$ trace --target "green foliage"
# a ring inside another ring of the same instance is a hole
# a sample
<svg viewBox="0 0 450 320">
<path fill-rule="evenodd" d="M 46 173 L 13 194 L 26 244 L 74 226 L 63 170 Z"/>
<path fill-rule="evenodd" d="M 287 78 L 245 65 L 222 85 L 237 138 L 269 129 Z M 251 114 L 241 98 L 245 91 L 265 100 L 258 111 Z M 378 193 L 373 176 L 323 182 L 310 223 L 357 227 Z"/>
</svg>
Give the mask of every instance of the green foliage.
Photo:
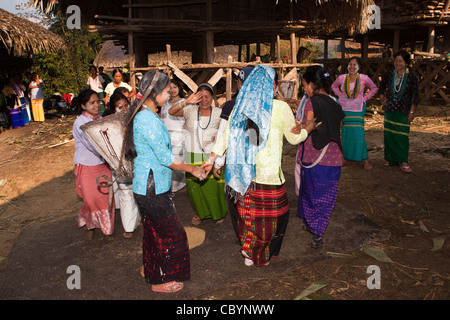
<svg viewBox="0 0 450 320">
<path fill-rule="evenodd" d="M 58 92 L 62 94 L 69 93 L 77 94 L 87 88 L 87 79 L 89 75 L 89 67 L 93 62 L 97 54 L 101 47 L 102 39 L 98 33 L 90 33 L 86 25 L 82 26 L 81 29 L 67 29 L 65 20 L 63 14 L 59 14 L 53 18 L 53 22 L 49 29 L 62 37 L 66 44 L 67 50 L 56 53 L 41 53 L 36 55 L 33 59 L 34 64 L 33 71 L 37 72 L 40 78 L 44 80 L 43 87 L 45 98 L 50 97 L 53 93 Z"/>
</svg>

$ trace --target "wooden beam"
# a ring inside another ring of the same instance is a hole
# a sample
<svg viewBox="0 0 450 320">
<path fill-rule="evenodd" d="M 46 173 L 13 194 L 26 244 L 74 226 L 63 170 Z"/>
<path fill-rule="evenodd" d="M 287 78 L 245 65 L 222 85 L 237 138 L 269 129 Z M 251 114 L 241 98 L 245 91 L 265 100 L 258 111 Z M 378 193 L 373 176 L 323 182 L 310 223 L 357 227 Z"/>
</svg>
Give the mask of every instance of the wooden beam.
<svg viewBox="0 0 450 320">
<path fill-rule="evenodd" d="M 191 91 L 196 92 L 198 85 L 189 77 L 174 64 L 174 63 L 170 61 L 168 64 L 168 66 L 174 70 L 174 74 L 184 83 L 188 86 Z"/>
<path fill-rule="evenodd" d="M 209 84 L 214 87 L 217 83 L 222 77 L 224 74 L 224 70 L 225 69 L 221 68 L 216 71 L 216 72 L 208 81 Z"/>
<path fill-rule="evenodd" d="M 181 1 L 177 2 L 173 1 L 161 3 L 151 3 L 131 4 L 126 4 L 122 5 L 122 7 L 127 8 L 157 8 L 166 7 L 173 6 L 171 7 L 178 6 L 182 6 L 199 5 L 203 5 L 205 4 L 205 0 L 200 0 L 198 1 Z M 218 1 L 219 0 L 214 0 L 213 3 L 217 3 Z"/>
</svg>

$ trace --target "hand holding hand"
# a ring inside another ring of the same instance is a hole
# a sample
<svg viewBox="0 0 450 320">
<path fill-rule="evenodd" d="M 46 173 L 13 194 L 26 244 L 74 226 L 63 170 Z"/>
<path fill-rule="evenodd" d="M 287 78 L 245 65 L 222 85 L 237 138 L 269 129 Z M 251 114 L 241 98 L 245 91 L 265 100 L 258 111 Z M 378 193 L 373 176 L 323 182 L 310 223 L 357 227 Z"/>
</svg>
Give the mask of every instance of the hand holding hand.
<svg viewBox="0 0 450 320">
<path fill-rule="evenodd" d="M 214 177 L 221 179 L 220 178 L 221 168 L 213 168 L 213 173 Z"/>
<path fill-rule="evenodd" d="M 205 171 L 205 175 L 207 176 L 213 168 L 213 165 L 211 163 L 205 162 L 201 165 L 201 168 Z"/>
<path fill-rule="evenodd" d="M 295 120 L 296 123 L 295 126 L 290 129 L 290 132 L 294 134 L 300 134 L 302 128 L 301 121 L 299 120 Z"/>
<path fill-rule="evenodd" d="M 199 179 L 201 181 L 205 179 L 207 175 L 203 168 L 195 166 L 193 166 L 192 175 L 193 175 Z"/>
</svg>

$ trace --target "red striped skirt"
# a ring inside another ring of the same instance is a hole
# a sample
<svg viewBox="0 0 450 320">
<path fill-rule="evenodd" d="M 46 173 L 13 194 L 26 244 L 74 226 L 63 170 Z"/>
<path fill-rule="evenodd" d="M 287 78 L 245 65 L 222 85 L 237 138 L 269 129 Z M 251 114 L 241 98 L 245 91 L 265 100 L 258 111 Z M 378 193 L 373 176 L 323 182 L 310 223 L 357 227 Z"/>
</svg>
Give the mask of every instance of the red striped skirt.
<svg viewBox="0 0 450 320">
<path fill-rule="evenodd" d="M 265 185 L 252 183 L 245 195 L 238 197 L 237 206 L 239 214 L 238 230 L 242 249 L 252 260 L 255 266 L 260 266 L 265 264 L 269 261 L 271 257 L 278 255 L 281 248 L 283 238 L 287 227 L 289 215 L 289 204 L 285 187 L 284 185 Z"/>
</svg>

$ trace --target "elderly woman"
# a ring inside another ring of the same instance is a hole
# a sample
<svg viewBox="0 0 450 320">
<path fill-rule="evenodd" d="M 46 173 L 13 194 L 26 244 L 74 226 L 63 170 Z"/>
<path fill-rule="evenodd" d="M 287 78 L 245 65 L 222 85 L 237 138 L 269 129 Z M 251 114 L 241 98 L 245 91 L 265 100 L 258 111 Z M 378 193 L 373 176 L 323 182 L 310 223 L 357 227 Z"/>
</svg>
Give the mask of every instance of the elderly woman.
<svg viewBox="0 0 450 320">
<path fill-rule="evenodd" d="M 386 73 L 382 78 L 379 89 L 379 97 L 385 111 L 384 130 L 385 160 L 385 166 L 394 165 L 400 165 L 400 169 L 404 172 L 409 173 L 413 171 L 408 163 L 410 123 L 414 120 L 416 108 L 419 102 L 419 85 L 417 75 L 408 68 L 410 61 L 410 54 L 403 49 L 394 55 L 394 71 Z"/>
<path fill-rule="evenodd" d="M 106 235 L 112 235 L 114 228 L 114 210 L 113 204 L 109 205 L 109 189 L 97 185 L 96 178 L 101 175 L 105 175 L 111 180 L 111 172 L 105 161 L 91 144 L 80 128 L 84 124 L 101 118 L 99 113 L 100 101 L 98 94 L 91 89 L 87 89 L 79 94 L 79 101 L 83 110 L 82 114 L 76 119 L 73 125 L 73 134 L 75 141 L 74 166 L 74 170 L 76 178 L 76 192 L 84 201 L 78 216 L 78 227 L 86 226 L 88 231 L 87 238 L 92 239 L 94 229 L 99 228 Z"/>
<path fill-rule="evenodd" d="M 354 161 L 362 161 L 364 169 L 372 169 L 372 165 L 368 159 L 367 145 L 365 140 L 364 123 L 364 117 L 366 110 L 366 102 L 375 95 L 378 89 L 371 79 L 366 75 L 359 73 L 361 69 L 361 61 L 358 57 L 354 57 L 349 60 L 348 67 L 348 73 L 339 76 L 332 85 L 332 89 L 338 98 L 339 103 L 346 116 L 343 120 L 342 133 L 342 146 L 344 159 Z M 368 88 L 368 92 L 364 91 Z"/>
<path fill-rule="evenodd" d="M 196 93 L 192 95 L 184 101 L 173 106 L 169 111 L 169 115 L 175 116 L 184 117 L 185 121 L 185 125 L 188 133 L 185 137 L 186 162 L 197 165 L 201 165 L 209 157 L 217 137 L 220 121 L 221 109 L 213 106 L 214 93 L 211 85 L 204 83 L 199 86 Z M 204 219 L 211 218 L 218 223 L 222 222 L 227 212 L 227 203 L 224 190 L 224 181 L 211 175 L 205 181 L 201 181 L 189 174 L 186 174 L 186 186 L 190 202 L 196 214 L 192 220 L 192 225 L 198 225 Z"/>
<path fill-rule="evenodd" d="M 279 254 L 289 218 L 289 204 L 284 184 L 285 180 L 282 169 L 282 149 L 284 137 L 290 144 L 297 144 L 306 139 L 308 135 L 314 128 L 314 121 L 309 122 L 305 129 L 299 130 L 291 109 L 288 104 L 280 100 L 274 99 L 276 88 L 275 72 L 272 68 L 258 64 L 246 79 L 239 93 L 227 126 L 212 150 L 210 158 L 202 165 L 208 173 L 211 169 L 217 157 L 227 152 L 227 162 L 225 166 L 225 181 L 237 198 L 237 204 L 239 215 L 238 227 L 241 246 L 241 253 L 247 266 L 263 266 L 268 264 L 271 258 Z"/>
<path fill-rule="evenodd" d="M 170 192 L 172 176 L 172 170 L 178 170 L 190 173 L 198 179 L 204 179 L 205 173 L 203 169 L 182 162 L 174 157 L 172 153 L 169 132 L 160 118 L 157 114 L 157 108 L 165 105 L 169 97 L 169 79 L 166 74 L 155 71 L 148 71 L 139 82 L 139 90 L 144 95 L 138 94 L 130 109 L 131 117 L 126 130 L 124 154 L 127 160 L 133 161 L 133 192 L 141 214 L 143 218 L 144 233 L 143 238 L 143 266 L 141 271 L 147 282 L 152 283 L 152 290 L 156 292 L 172 293 L 180 290 L 184 287 L 182 281 L 190 279 L 190 263 L 188 243 L 186 233 L 177 214 Z"/>
</svg>

